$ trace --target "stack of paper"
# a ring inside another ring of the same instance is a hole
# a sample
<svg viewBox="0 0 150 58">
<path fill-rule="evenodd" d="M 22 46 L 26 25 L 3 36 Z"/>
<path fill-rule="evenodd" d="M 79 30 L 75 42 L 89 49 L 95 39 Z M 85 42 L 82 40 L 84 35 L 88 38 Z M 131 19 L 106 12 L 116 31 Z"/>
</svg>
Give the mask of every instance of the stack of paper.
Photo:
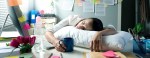
<svg viewBox="0 0 150 58">
<path fill-rule="evenodd" d="M 20 55 L 20 49 L 18 48 L 14 49 L 14 48 L 10 46 L 5 46 L 7 47 L 0 47 L 0 58 L 5 58 L 3 57 L 9 56 Z M 13 48 L 14 50 L 12 53 Z"/>
</svg>

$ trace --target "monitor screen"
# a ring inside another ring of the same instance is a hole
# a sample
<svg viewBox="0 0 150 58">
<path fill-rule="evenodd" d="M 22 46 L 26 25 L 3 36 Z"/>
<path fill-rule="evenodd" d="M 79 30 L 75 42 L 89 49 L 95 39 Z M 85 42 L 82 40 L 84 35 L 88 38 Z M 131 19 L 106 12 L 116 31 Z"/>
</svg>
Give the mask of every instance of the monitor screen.
<svg viewBox="0 0 150 58">
<path fill-rule="evenodd" d="M 20 8 L 18 3 L 17 5 L 12 3 L 16 2 L 17 3 L 16 1 L 8 0 L 7 0 L 8 10 L 10 17 L 14 25 L 17 29 L 19 31 L 20 35 L 25 36 L 29 36 L 29 34 L 28 30 L 27 30 L 23 27 L 26 27 L 26 19 L 22 13 L 21 9 Z"/>
</svg>

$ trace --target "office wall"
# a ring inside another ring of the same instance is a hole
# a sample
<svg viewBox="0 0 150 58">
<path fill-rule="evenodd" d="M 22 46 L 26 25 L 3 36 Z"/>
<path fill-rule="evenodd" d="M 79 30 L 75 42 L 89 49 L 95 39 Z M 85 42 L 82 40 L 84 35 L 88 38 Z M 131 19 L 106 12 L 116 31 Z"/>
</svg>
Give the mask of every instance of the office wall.
<svg viewBox="0 0 150 58">
<path fill-rule="evenodd" d="M 83 11 L 83 7 L 81 6 L 79 6 L 75 4 L 74 7 L 73 11 L 62 10 L 61 8 L 62 7 L 57 4 L 55 4 L 56 12 L 57 10 L 56 15 L 60 18 L 59 21 L 68 16 L 68 15 L 72 15 L 77 14 L 84 18 L 95 17 L 101 19 L 104 25 L 105 26 L 111 24 L 115 26 L 117 29 L 118 27 L 118 5 L 110 6 L 109 5 L 106 9 L 106 16 L 95 16 L 95 14 L 93 13 L 84 13 Z"/>
<path fill-rule="evenodd" d="M 41 11 L 39 10 L 44 10 L 45 13 L 51 13 L 52 8 L 51 5 L 52 0 L 35 0 L 34 4 L 36 4 L 34 6 L 36 10 Z"/>
</svg>

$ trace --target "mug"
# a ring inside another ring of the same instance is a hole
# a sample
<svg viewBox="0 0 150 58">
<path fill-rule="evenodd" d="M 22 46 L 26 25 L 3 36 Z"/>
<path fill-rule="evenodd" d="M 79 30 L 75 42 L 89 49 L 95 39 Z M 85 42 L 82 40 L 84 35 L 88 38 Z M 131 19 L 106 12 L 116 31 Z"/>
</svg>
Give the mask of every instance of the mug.
<svg viewBox="0 0 150 58">
<path fill-rule="evenodd" d="M 65 40 L 62 40 L 64 44 L 66 47 L 65 53 L 66 52 L 72 52 L 73 50 L 74 42 L 73 38 L 67 37 L 65 38 L 63 39 Z"/>
</svg>

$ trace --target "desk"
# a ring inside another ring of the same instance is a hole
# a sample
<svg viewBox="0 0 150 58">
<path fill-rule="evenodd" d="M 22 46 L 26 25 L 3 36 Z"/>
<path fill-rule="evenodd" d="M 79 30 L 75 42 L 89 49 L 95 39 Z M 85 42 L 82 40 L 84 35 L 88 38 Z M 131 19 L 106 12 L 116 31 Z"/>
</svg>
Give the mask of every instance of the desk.
<svg viewBox="0 0 150 58">
<path fill-rule="evenodd" d="M 19 32 L 17 31 L 3 31 L 1 35 L 0 36 L 3 37 L 16 37 L 20 36 Z"/>
<path fill-rule="evenodd" d="M 63 57 L 64 58 L 71 58 L 69 57 L 74 58 L 83 58 L 83 56 L 84 54 L 82 53 L 86 52 L 90 52 L 90 50 L 89 49 L 85 49 L 77 47 L 74 47 L 74 51 L 72 52 L 62 52 L 64 53 L 60 52 L 59 52 L 54 49 L 49 50 L 45 50 L 46 53 L 44 53 L 44 57 L 42 58 L 48 58 L 50 55 L 50 53 L 62 53 Z M 137 58 L 134 54 L 134 53 L 125 52 L 121 53 L 123 54 L 128 58 Z M 38 58 L 40 58 L 40 54 L 39 56 L 40 53 L 39 53 L 34 50 L 34 53 L 33 54 Z"/>
<path fill-rule="evenodd" d="M 64 52 L 64 53 L 56 51 L 55 49 L 45 50 L 47 49 L 43 50 L 40 48 L 40 44 L 35 45 L 37 44 L 35 44 L 32 49 L 32 51 L 33 55 L 37 58 L 48 58 L 49 57 L 51 53 L 62 53 L 63 57 L 64 58 L 71 58 L 69 57 L 74 58 L 83 58 L 83 53 L 86 52 L 91 52 L 90 49 L 86 49 L 78 47 L 74 47 L 74 51 L 72 52 Z M 51 46 L 50 42 L 49 44 L 48 42 L 45 38 L 44 36 L 36 39 L 36 43 L 40 43 L 41 39 L 42 39 L 43 42 L 44 40 L 43 45 L 44 43 L 43 47 L 44 46 L 43 48 L 45 48 L 49 46 L 47 45 Z M 135 55 L 132 53 L 122 53 L 126 56 L 134 56 L 134 57 L 128 57 L 129 58 L 135 58 L 135 57 Z M 41 50 L 41 52 L 38 51 Z"/>
</svg>

